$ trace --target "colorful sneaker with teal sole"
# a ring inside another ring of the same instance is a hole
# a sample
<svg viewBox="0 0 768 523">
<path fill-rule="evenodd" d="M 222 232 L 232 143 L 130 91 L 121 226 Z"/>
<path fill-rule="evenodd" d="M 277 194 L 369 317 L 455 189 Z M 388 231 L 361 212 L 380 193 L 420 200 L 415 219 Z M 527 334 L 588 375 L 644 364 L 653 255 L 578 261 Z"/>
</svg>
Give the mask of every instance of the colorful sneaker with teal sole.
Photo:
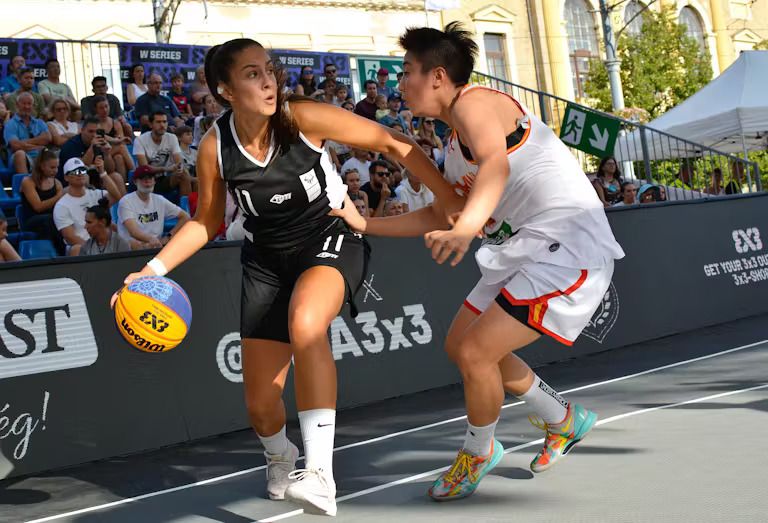
<svg viewBox="0 0 768 523">
<path fill-rule="evenodd" d="M 542 420 L 528 417 L 532 424 L 546 432 L 544 444 L 542 449 L 533 460 L 530 465 L 531 470 L 536 473 L 545 471 L 560 460 L 591 431 L 597 420 L 597 414 L 577 404 L 570 403 L 566 417 L 560 424 L 546 424 Z"/>
<path fill-rule="evenodd" d="M 491 445 L 491 452 L 485 456 L 477 456 L 467 453 L 464 449 L 460 450 L 451 468 L 442 474 L 433 484 L 427 494 L 435 501 L 447 501 L 461 499 L 472 495 L 477 488 L 480 482 L 502 459 L 504 449 L 498 440 L 494 439 Z"/>
</svg>

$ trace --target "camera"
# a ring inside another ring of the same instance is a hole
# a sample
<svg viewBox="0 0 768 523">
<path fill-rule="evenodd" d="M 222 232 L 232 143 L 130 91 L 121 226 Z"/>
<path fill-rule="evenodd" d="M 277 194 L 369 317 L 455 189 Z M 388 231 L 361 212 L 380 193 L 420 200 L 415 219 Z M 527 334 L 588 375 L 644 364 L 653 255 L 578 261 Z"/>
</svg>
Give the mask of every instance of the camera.
<svg viewBox="0 0 768 523">
<path fill-rule="evenodd" d="M 102 182 L 99 171 L 95 167 L 91 167 L 87 169 L 87 173 L 89 180 L 89 185 L 96 189 L 102 189 Z"/>
</svg>

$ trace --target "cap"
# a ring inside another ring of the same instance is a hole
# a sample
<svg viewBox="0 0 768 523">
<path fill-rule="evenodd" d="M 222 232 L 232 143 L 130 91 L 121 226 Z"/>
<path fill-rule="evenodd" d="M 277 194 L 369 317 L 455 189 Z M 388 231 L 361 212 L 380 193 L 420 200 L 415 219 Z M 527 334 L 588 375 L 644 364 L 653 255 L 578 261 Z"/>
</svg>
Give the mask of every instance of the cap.
<svg viewBox="0 0 768 523">
<path fill-rule="evenodd" d="M 134 180 L 146 178 L 154 178 L 155 174 L 152 170 L 150 166 L 146 165 L 141 165 L 143 166 L 138 166 L 135 170 L 133 174 L 133 178 Z"/>
<path fill-rule="evenodd" d="M 66 161 L 63 168 L 63 172 L 65 175 L 70 173 L 79 169 L 87 170 L 86 166 L 80 158 L 74 157 Z"/>
<path fill-rule="evenodd" d="M 388 100 L 388 101 L 397 100 L 401 100 L 401 94 L 399 93 L 393 93 L 389 95 Z"/>
<path fill-rule="evenodd" d="M 378 70 L 377 74 L 380 75 L 385 75 L 383 74 L 389 75 L 389 73 L 388 69 L 382 67 Z"/>
</svg>

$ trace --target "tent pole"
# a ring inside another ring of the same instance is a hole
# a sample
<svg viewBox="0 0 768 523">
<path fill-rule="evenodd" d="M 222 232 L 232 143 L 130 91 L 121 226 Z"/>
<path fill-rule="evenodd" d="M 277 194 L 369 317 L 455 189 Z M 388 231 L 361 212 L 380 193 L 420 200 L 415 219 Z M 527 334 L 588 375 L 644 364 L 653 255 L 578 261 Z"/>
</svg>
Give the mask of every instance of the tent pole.
<svg viewBox="0 0 768 523">
<path fill-rule="evenodd" d="M 750 172 L 750 166 L 745 162 L 748 162 L 748 153 L 744 136 L 743 132 L 741 136 L 744 157 L 745 165 L 745 169 L 747 177 L 747 181 L 749 189 L 749 192 L 752 192 L 752 178 Z"/>
</svg>

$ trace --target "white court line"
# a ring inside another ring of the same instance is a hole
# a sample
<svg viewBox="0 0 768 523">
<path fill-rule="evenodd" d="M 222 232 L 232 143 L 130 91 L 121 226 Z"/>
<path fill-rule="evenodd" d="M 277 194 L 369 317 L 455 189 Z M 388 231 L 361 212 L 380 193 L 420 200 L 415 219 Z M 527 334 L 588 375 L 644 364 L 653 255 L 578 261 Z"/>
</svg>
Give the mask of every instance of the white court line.
<svg viewBox="0 0 768 523">
<path fill-rule="evenodd" d="M 768 383 L 743 389 L 716 394 L 675 403 L 658 406 L 629 412 L 611 417 L 598 421 L 595 425 L 603 425 L 638 415 L 681 406 L 689 404 L 698 403 L 751 391 L 768 388 Z M 337 498 L 337 503 L 353 499 L 432 476 L 447 470 L 450 466 L 445 466 L 440 468 L 418 474 L 356 492 Z M 257 521 L 259 523 L 270 523 L 303 514 L 303 510 L 299 509 Z M 538 439 L 503 450 L 505 455 L 528 447 L 542 445 L 544 438 Z"/>
<path fill-rule="evenodd" d="M 99 505 L 29 521 L 25 523 L 43 523 L 63 518 L 106 509 L 138 501 L 195 487 L 202 486 L 265 469 L 267 465 L 263 465 L 220 476 L 163 490 L 152 492 Z M 708 359 L 755 347 L 768 341 L 768 338 L 760 341 L 719 352 L 654 368 L 644 371 L 561 391 L 561 394 L 566 394 L 617 382 Z M 428 429 L 466 419 L 466 415 L 429 424 L 338 447 L 333 450 L 336 452 L 389 439 L 403 435 Z M 502 406 L 502 409 L 523 404 L 522 400 Z"/>
</svg>

